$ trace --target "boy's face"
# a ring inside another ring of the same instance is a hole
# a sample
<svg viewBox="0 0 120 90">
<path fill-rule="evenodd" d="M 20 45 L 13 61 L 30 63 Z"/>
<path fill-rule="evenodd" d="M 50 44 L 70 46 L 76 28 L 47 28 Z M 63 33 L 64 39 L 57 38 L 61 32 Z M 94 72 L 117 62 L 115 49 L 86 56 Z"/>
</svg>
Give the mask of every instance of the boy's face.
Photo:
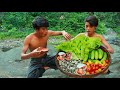
<svg viewBox="0 0 120 90">
<path fill-rule="evenodd" d="M 47 35 L 48 31 L 47 27 L 41 27 L 37 30 L 38 32 L 41 37 L 45 37 Z"/>
<path fill-rule="evenodd" d="M 85 29 L 88 34 L 90 34 L 94 33 L 94 32 L 96 28 L 96 26 L 92 26 L 88 23 L 90 22 L 85 22 Z"/>
</svg>

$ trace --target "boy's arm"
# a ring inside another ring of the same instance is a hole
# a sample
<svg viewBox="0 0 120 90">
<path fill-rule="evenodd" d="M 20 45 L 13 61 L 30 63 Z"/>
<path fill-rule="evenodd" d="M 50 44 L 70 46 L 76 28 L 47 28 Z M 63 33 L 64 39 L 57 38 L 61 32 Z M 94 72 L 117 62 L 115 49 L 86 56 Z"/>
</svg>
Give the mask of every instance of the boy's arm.
<svg viewBox="0 0 120 90">
<path fill-rule="evenodd" d="M 41 47 L 36 48 L 36 49 L 31 52 L 26 54 L 27 51 L 29 47 L 30 41 L 31 40 L 28 36 L 27 38 L 25 38 L 22 51 L 21 56 L 22 61 L 23 60 L 31 58 L 36 58 L 40 57 L 46 53 L 46 51 L 41 50 Z"/>
<path fill-rule="evenodd" d="M 101 40 L 104 46 L 107 48 L 108 52 L 110 52 L 112 55 L 114 52 L 113 48 L 108 44 L 108 43 L 102 35 L 101 36 Z"/>
<path fill-rule="evenodd" d="M 63 35 L 66 40 L 70 40 L 71 38 L 70 34 L 69 34 L 65 31 L 55 31 L 49 30 L 49 34 L 50 36 L 54 36 Z"/>
<path fill-rule="evenodd" d="M 26 54 L 27 51 L 29 47 L 29 38 L 25 38 L 22 50 L 21 57 L 22 60 L 28 59 L 32 56 L 31 55 L 30 53 Z"/>
</svg>

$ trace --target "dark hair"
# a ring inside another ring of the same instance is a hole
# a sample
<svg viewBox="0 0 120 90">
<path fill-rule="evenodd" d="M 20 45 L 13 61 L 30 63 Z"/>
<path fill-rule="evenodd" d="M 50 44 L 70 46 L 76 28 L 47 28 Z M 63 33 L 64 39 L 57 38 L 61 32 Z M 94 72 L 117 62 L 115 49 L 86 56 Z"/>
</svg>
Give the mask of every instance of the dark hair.
<svg viewBox="0 0 120 90">
<path fill-rule="evenodd" d="M 39 29 L 41 27 L 49 27 L 49 23 L 48 22 L 45 18 L 38 16 L 36 17 L 35 18 L 32 22 L 33 28 L 35 29 Z"/>
<path fill-rule="evenodd" d="M 97 28 L 98 24 L 98 19 L 94 16 L 88 16 L 85 20 L 85 22 L 89 22 L 90 26 L 96 26 Z"/>
</svg>

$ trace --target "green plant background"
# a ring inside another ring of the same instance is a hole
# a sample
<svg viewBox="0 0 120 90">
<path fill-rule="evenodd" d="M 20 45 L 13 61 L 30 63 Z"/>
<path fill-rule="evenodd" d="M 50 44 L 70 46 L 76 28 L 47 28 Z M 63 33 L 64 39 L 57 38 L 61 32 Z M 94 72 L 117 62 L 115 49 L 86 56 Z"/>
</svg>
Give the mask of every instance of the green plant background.
<svg viewBox="0 0 120 90">
<path fill-rule="evenodd" d="M 77 34 L 85 31 L 84 26 L 84 21 L 86 17 L 92 14 L 93 14 L 99 19 L 99 23 L 98 27 L 96 31 L 100 34 L 104 34 L 106 32 L 106 28 L 112 28 L 117 34 L 118 32 L 118 36 L 120 36 L 120 12 L 0 12 L 0 39 L 19 38 L 26 38 L 24 37 L 31 33 L 35 31 L 34 30 L 31 23 L 34 18 L 34 17 L 39 16 L 45 17 L 49 22 L 50 26 L 48 29 L 50 30 L 54 30 L 56 31 L 60 30 L 64 30 L 68 32 L 73 36 L 77 35 Z"/>
</svg>

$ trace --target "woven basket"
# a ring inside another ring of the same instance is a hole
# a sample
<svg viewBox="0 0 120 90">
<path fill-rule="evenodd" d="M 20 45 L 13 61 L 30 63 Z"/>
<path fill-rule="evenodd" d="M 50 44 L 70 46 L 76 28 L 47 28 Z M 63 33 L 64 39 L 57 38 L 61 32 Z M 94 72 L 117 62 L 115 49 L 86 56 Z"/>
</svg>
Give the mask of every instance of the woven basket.
<svg viewBox="0 0 120 90">
<path fill-rule="evenodd" d="M 70 77 L 77 78 L 92 78 L 99 75 L 104 73 L 109 67 L 111 62 L 111 58 L 110 54 L 105 47 L 101 46 L 100 48 L 105 52 L 107 53 L 107 60 L 109 60 L 109 62 L 107 66 L 105 67 L 107 68 L 105 68 L 101 71 L 95 74 L 85 75 L 81 75 L 73 74 L 66 72 L 61 69 L 59 65 L 59 60 L 58 62 L 57 58 L 59 51 L 56 55 L 56 60 L 55 61 L 57 66 L 60 71 Z"/>
</svg>

